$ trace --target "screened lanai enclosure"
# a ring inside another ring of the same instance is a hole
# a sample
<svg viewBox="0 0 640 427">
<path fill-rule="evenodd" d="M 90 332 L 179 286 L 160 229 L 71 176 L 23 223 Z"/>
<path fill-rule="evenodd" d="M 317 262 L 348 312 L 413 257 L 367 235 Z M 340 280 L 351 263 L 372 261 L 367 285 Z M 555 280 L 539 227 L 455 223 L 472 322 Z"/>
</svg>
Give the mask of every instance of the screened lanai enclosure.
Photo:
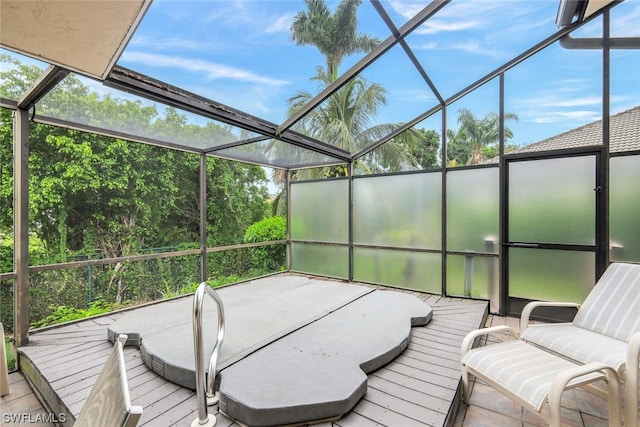
<svg viewBox="0 0 640 427">
<path fill-rule="evenodd" d="M 1 210 L 0 246 L 4 259 L 0 273 L 2 322 L 10 324 L 15 347 L 28 346 L 36 307 L 62 304 L 47 297 L 53 285 L 60 294 L 76 293 L 81 306 L 117 293 L 118 301 L 148 302 L 168 294 L 126 292 L 143 287 L 141 278 L 124 274 L 129 265 L 145 265 L 149 272 L 144 287 L 173 286 L 157 279 L 164 269 L 190 283 L 216 279 L 221 263 L 249 264 L 253 256 L 281 257 L 258 274 L 299 274 L 488 303 L 489 313 L 518 315 L 526 302 L 536 299 L 582 302 L 611 261 L 640 262 L 640 3 L 636 0 L 330 1 L 6 1 L 0 2 Z M 109 222 L 113 211 L 132 206 L 128 224 L 142 221 L 138 215 L 170 206 L 174 224 L 191 221 L 178 232 L 162 230 L 163 223 L 148 224 L 163 243 L 124 245 L 129 236 Z M 286 219 L 283 238 L 241 238 L 248 225 L 272 214 Z M 81 253 L 87 242 L 101 242 L 99 227 L 107 225 L 119 248 L 90 254 Z M 128 202 L 114 197 L 110 190 L 135 188 Z M 249 214 L 253 201 L 265 199 L 272 209 Z M 83 212 L 92 212 L 94 223 L 71 222 Z M 242 233 L 219 239 L 226 227 L 241 227 Z M 40 256 L 54 247 L 64 248 L 56 259 Z M 108 141 L 97 169 L 98 141 Z M 57 236 L 48 246 L 41 236 L 47 231 Z M 179 182 L 169 171 L 190 171 Z M 79 288 L 65 285 L 72 275 Z M 144 197 L 153 185 L 153 201 Z"/>
<path fill-rule="evenodd" d="M 637 2 L 455 2 L 408 3 L 364 2 L 358 10 L 358 32 L 373 40 L 372 47 L 345 56 L 335 78 L 309 80 L 315 67 L 325 65 L 314 49 L 287 40 L 289 29 L 261 28 L 274 38 L 268 44 L 269 62 L 258 66 L 260 43 L 249 37 L 214 40 L 212 27 L 227 28 L 234 8 L 250 17 L 251 13 L 292 19 L 306 4 L 291 2 L 195 2 L 186 7 L 173 2 L 2 2 L 3 108 L 14 111 L 14 271 L 3 271 L 3 287 L 14 287 L 17 342 L 26 340 L 28 325 L 29 168 L 47 166 L 29 164 L 29 123 L 38 123 L 194 153 L 205 163 L 212 156 L 278 169 L 287 199 L 287 270 L 491 301 L 491 312 L 517 313 L 523 299 L 581 300 L 610 261 L 640 261 L 640 242 L 637 232 L 640 200 L 637 194 L 640 108 Z M 71 97 L 75 88 L 88 86 L 87 95 L 112 100 L 112 109 L 132 103 L 156 109 L 158 115 L 179 112 L 181 122 L 170 131 Z M 357 97 L 366 85 L 384 87 L 387 100 L 367 115 L 330 119 Z M 201 277 L 208 278 L 205 253 L 206 236 L 201 236 Z M 31 64 L 40 74 L 21 75 L 18 83 L 18 64 Z M 5 156 L 3 179 L 10 179 L 11 164 Z M 10 206 L 10 194 L 4 194 L 3 208 Z M 4 135 L 5 153 L 11 136 Z M 235 61 L 242 66 L 224 66 Z"/>
</svg>

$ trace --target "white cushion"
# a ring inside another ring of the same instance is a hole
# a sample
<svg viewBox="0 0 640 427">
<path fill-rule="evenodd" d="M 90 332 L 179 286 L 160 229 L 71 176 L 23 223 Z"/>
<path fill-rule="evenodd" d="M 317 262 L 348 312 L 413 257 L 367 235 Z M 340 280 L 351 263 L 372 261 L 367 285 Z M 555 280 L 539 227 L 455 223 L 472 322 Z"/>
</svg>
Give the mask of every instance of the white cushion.
<svg viewBox="0 0 640 427">
<path fill-rule="evenodd" d="M 508 341 L 470 350 L 463 357 L 462 364 L 471 369 L 471 373 L 485 380 L 491 385 L 500 389 L 511 397 L 516 396 L 528 403 L 531 407 L 540 412 L 545 402 L 554 378 L 561 372 L 576 367 L 574 363 L 527 344 L 522 341 Z M 602 378 L 602 373 L 596 372 L 580 378 Z M 569 388 L 576 380 L 571 380 L 568 384 Z"/>
<path fill-rule="evenodd" d="M 521 335 L 521 339 L 567 357 L 583 364 L 597 361 L 602 362 L 614 368 L 622 377 L 626 360 L 627 342 L 584 329 L 568 323 L 558 324 L 538 324 L 529 326 Z"/>
</svg>

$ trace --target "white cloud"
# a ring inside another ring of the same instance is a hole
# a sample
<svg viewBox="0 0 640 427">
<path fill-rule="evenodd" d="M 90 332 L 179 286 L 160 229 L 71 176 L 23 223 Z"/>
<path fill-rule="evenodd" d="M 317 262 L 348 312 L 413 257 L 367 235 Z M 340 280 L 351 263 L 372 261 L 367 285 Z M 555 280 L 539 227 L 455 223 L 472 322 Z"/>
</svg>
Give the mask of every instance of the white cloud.
<svg viewBox="0 0 640 427">
<path fill-rule="evenodd" d="M 537 113 L 531 121 L 538 124 L 561 123 L 568 123 L 575 124 L 576 122 L 581 123 L 588 123 L 596 121 L 602 118 L 601 113 L 602 112 L 589 110 L 579 110 L 575 111 L 549 111 Z"/>
<path fill-rule="evenodd" d="M 246 2 L 242 1 L 220 2 L 211 2 L 211 7 L 208 14 L 204 18 L 206 22 L 219 26 L 236 26 L 239 22 L 243 23 L 250 22 L 251 18 L 249 15 L 252 9 L 246 7 Z"/>
<path fill-rule="evenodd" d="M 176 49 L 181 50 L 202 51 L 204 50 L 209 51 L 215 47 L 212 42 L 207 42 L 184 38 L 173 37 L 160 39 L 143 36 L 135 36 L 129 44 L 129 47 L 160 50 Z"/>
<path fill-rule="evenodd" d="M 290 31 L 290 26 L 295 16 L 295 12 L 277 12 L 267 3 L 264 5 L 256 1 L 236 1 L 232 2 L 215 2 L 217 8 L 206 16 L 205 21 L 211 25 L 251 34 L 271 34 Z"/>
<path fill-rule="evenodd" d="M 611 32 L 613 37 L 623 37 L 638 36 L 638 30 L 640 19 L 640 2 L 634 2 L 628 1 L 622 3 L 614 8 L 611 13 Z"/>
<path fill-rule="evenodd" d="M 602 101 L 602 96 L 587 96 L 585 97 L 567 99 L 555 100 L 546 104 L 541 104 L 544 106 L 567 107 L 578 107 L 593 106 L 597 106 L 601 105 Z"/>
<path fill-rule="evenodd" d="M 417 3 L 409 2 L 401 0 L 391 0 L 390 4 L 393 10 L 398 14 L 408 20 L 414 16 L 418 13 L 425 7 L 425 3 Z"/>
<path fill-rule="evenodd" d="M 411 45 L 414 50 L 434 50 L 449 51 L 454 50 L 472 54 L 482 56 L 506 60 L 512 57 L 509 54 L 499 50 L 491 49 L 489 45 L 480 42 L 476 40 L 468 40 L 470 41 L 455 43 L 446 43 L 430 42 L 414 44 Z"/>
<path fill-rule="evenodd" d="M 584 91 L 577 91 L 566 85 L 561 85 L 564 90 L 555 90 L 551 93 L 547 93 L 525 99 L 521 99 L 513 105 L 515 111 L 519 116 L 522 121 L 539 124 L 566 124 L 574 127 L 578 124 L 590 123 L 602 119 L 601 105 L 602 100 L 600 95 L 584 95 Z M 571 78 L 562 82 L 567 83 Z M 580 93 L 582 96 L 575 95 Z M 580 82 L 579 78 L 576 82 Z"/>
<path fill-rule="evenodd" d="M 272 19 L 266 20 L 266 22 L 270 22 L 264 30 L 265 33 L 270 34 L 281 32 L 289 32 L 292 23 L 295 16 L 295 13 L 288 13 Z"/>
<path fill-rule="evenodd" d="M 439 48 L 439 44 L 436 42 L 427 42 L 429 43 L 414 44 L 413 43 L 411 47 L 414 49 L 423 50 L 434 50 Z"/>
<path fill-rule="evenodd" d="M 467 30 L 481 27 L 482 25 L 479 21 L 473 20 L 469 20 L 449 21 L 435 18 L 429 20 L 417 29 L 415 33 L 420 35 L 435 34 L 442 32 L 449 32 Z"/>
<path fill-rule="evenodd" d="M 262 102 L 257 101 L 254 105 L 256 110 L 261 112 L 262 113 L 269 113 L 273 111 L 273 109 L 269 108 Z"/>
<path fill-rule="evenodd" d="M 581 97 L 561 96 L 554 94 L 541 96 L 528 99 L 520 104 L 522 105 L 532 107 L 542 107 L 565 108 L 596 106 L 601 105 L 602 100 L 601 96 L 585 96 Z"/>
<path fill-rule="evenodd" d="M 496 9 L 500 7 L 501 2 L 497 4 L 493 2 L 462 2 L 450 3 L 445 6 L 436 14 L 429 19 L 414 32 L 417 34 L 436 34 L 442 32 L 449 32 L 474 29 L 486 27 L 488 23 L 496 19 L 499 15 Z M 425 6 L 425 2 L 419 3 L 409 2 L 402 0 L 391 0 L 390 4 L 394 12 L 408 20 L 421 11 Z"/>
<path fill-rule="evenodd" d="M 282 86 L 288 84 L 287 81 L 256 74 L 250 71 L 204 60 L 181 57 L 139 52 L 132 52 L 126 51 L 122 56 L 121 60 L 131 63 L 137 63 L 156 67 L 175 68 L 194 73 L 200 73 L 204 75 L 206 79 L 212 80 L 221 79 L 229 79 L 251 83 L 273 86 Z"/>
<path fill-rule="evenodd" d="M 494 58 L 503 59 L 507 60 L 510 56 L 501 51 L 489 48 L 485 43 L 481 43 L 476 40 L 461 43 L 453 44 L 449 46 L 443 47 L 446 49 L 453 49 L 477 55 L 486 56 Z"/>
<path fill-rule="evenodd" d="M 413 90 L 409 89 L 403 90 L 394 90 L 391 95 L 401 101 L 410 102 L 430 102 L 436 100 L 435 96 L 430 89 L 425 87 L 425 89 L 421 90 Z"/>
<path fill-rule="evenodd" d="M 449 3 L 412 33 L 412 47 L 416 49 L 429 49 L 454 50 L 502 60 L 510 58 L 522 50 L 523 40 L 529 40 L 533 43 L 541 39 L 541 31 L 548 27 L 555 29 L 554 21 L 557 5 L 550 7 L 552 0 L 529 2 L 501 0 L 457 0 Z M 424 7 L 426 2 L 417 3 L 407 0 L 389 0 L 392 11 L 408 19 Z M 416 41 L 427 37 L 436 38 L 440 41 L 437 45 L 432 42 L 421 45 Z M 468 41 L 456 39 L 463 36 Z"/>
</svg>

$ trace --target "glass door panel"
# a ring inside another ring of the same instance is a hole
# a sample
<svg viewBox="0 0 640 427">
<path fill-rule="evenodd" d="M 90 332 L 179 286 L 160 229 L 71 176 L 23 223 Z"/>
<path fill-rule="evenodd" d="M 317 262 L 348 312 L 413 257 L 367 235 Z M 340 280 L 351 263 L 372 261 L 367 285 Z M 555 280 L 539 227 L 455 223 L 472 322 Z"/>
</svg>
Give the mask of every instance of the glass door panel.
<svg viewBox="0 0 640 427">
<path fill-rule="evenodd" d="M 585 153 L 566 157 L 546 157 L 507 159 L 507 220 L 505 245 L 506 261 L 506 287 L 509 295 L 507 311 L 519 314 L 524 303 L 529 300 L 565 301 L 582 302 L 595 282 L 596 266 L 596 197 L 598 190 L 596 169 L 599 153 Z"/>
<path fill-rule="evenodd" d="M 509 239 L 514 242 L 538 242 L 562 244 L 595 245 L 595 156 L 582 156 L 578 157 L 511 162 L 509 166 Z"/>
</svg>

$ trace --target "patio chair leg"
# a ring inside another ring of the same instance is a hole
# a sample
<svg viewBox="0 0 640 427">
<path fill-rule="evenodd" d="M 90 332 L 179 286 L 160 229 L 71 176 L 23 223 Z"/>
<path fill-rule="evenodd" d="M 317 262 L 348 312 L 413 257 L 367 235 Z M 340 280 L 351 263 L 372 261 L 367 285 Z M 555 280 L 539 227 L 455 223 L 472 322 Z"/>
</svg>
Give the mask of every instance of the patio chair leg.
<svg viewBox="0 0 640 427">
<path fill-rule="evenodd" d="M 625 401 L 624 399 L 625 424 L 624 422 L 625 427 L 638 427 L 638 381 L 637 374 L 635 380 L 630 379 L 631 375 L 628 375 L 626 380 L 625 387 Z"/>
<path fill-rule="evenodd" d="M 562 394 L 571 380 L 587 373 L 598 371 L 605 373 L 608 390 L 609 418 L 609 427 L 622 426 L 621 405 L 621 391 L 620 382 L 616 371 L 612 368 L 597 362 L 594 362 L 587 365 L 584 365 L 568 370 L 562 372 L 557 375 L 552 383 L 548 396 L 548 402 L 550 414 L 550 426 L 554 426 L 560 427 L 561 400 Z"/>
<path fill-rule="evenodd" d="M 631 339 L 629 343 L 627 357 L 627 365 L 625 388 L 624 413 L 625 423 L 625 427 L 638 427 L 638 389 L 639 373 L 637 368 L 640 357 L 640 332 L 637 332 Z"/>
<path fill-rule="evenodd" d="M 604 370 L 607 376 L 608 394 L 609 416 L 609 427 L 622 426 L 621 401 L 621 386 L 619 378 L 616 371 L 611 368 L 605 368 Z"/>
<path fill-rule="evenodd" d="M 470 391 L 469 378 L 469 374 L 466 368 L 463 365 L 462 370 L 462 398 L 464 403 L 469 404 L 470 404 Z"/>
<path fill-rule="evenodd" d="M 552 398 L 551 392 L 549 395 L 548 404 L 550 416 L 549 423 L 549 427 L 562 427 L 560 422 L 561 418 L 561 401 L 562 391 L 559 392 L 561 393 L 557 395 L 557 398 Z"/>
</svg>

